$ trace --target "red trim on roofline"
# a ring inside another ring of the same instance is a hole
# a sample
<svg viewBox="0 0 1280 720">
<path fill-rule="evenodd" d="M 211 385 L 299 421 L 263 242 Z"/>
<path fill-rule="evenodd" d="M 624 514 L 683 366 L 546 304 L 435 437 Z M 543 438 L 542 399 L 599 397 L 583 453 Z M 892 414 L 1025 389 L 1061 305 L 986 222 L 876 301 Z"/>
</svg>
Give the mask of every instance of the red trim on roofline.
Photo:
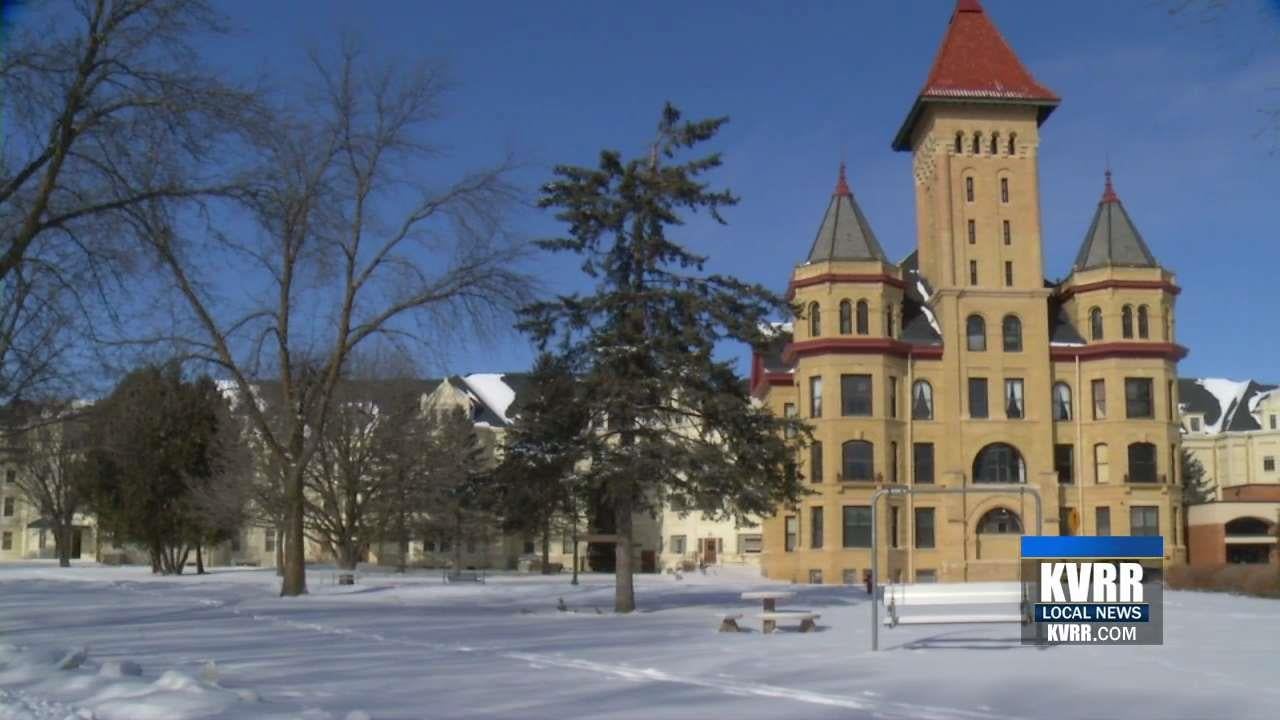
<svg viewBox="0 0 1280 720">
<path fill-rule="evenodd" d="M 1060 294 L 1064 300 L 1075 294 L 1105 289 L 1156 289 L 1168 292 L 1173 295 L 1181 294 L 1181 288 L 1165 280 L 1155 281 L 1112 279 L 1083 284 L 1079 286 L 1065 288 Z"/>
<path fill-rule="evenodd" d="M 942 358 L 944 349 L 940 346 L 919 346 L 893 339 L 877 338 L 821 338 L 811 340 L 794 342 L 786 346 L 782 356 L 784 361 L 790 363 L 801 357 L 819 354 L 857 354 L 890 355 L 903 358 L 910 357 L 928 360 L 937 360 Z"/>
<path fill-rule="evenodd" d="M 826 273 L 815 276 L 791 281 L 785 299 L 792 300 L 796 289 L 830 282 L 869 283 L 880 283 L 901 289 L 905 289 L 905 281 L 885 273 Z"/>
<path fill-rule="evenodd" d="M 1173 343 L 1127 342 L 1111 342 L 1088 345 L 1068 347 L 1051 347 L 1050 356 L 1052 361 L 1070 361 L 1078 358 L 1082 361 L 1119 358 L 1138 358 L 1167 359 L 1175 362 L 1184 358 L 1189 352 L 1187 348 Z"/>
</svg>

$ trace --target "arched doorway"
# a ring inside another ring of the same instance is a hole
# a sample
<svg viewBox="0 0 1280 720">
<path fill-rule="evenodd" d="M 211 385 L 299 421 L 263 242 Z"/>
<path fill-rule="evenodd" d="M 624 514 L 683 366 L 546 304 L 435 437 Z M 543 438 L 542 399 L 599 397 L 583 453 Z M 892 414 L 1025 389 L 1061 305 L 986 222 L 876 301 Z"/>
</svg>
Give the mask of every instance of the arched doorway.
<svg viewBox="0 0 1280 720">
<path fill-rule="evenodd" d="M 1268 564 L 1274 546 L 1273 523 L 1261 518 L 1251 516 L 1233 519 L 1225 524 L 1226 562 L 1236 564 Z"/>
<path fill-rule="evenodd" d="M 997 560 L 1013 564 L 1005 568 L 1006 571 L 1014 570 L 1020 553 L 1020 539 L 1024 528 L 1018 513 L 1003 506 L 997 506 L 982 514 L 974 527 L 975 535 L 974 542 L 977 560 Z"/>
<path fill-rule="evenodd" d="M 972 470 L 972 483 L 1026 483 L 1026 467 L 1022 456 L 1016 448 L 1006 443 L 994 443 L 984 447 L 975 457 Z"/>
<path fill-rule="evenodd" d="M 977 524 L 976 531 L 980 534 L 1005 535 L 1011 534 L 1020 536 L 1023 532 L 1021 521 L 1017 513 L 1003 507 L 997 507 L 985 513 Z"/>
</svg>

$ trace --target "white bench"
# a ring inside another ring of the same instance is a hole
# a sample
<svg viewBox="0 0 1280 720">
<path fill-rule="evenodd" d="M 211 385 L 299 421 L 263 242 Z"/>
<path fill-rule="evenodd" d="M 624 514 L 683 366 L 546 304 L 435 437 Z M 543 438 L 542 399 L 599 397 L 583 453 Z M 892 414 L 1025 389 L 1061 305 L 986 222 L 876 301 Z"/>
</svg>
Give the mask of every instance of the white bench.
<svg viewBox="0 0 1280 720">
<path fill-rule="evenodd" d="M 720 618 L 719 632 L 739 632 L 740 628 L 736 622 L 743 617 L 743 613 L 717 613 L 716 617 Z"/>
<path fill-rule="evenodd" d="M 972 583 L 928 583 L 885 586 L 882 599 L 887 615 L 883 622 L 886 626 L 937 624 L 1003 623 L 1025 623 L 1030 621 L 1030 606 L 1022 584 L 1017 582 L 976 582 Z M 979 612 L 946 612 L 902 615 L 904 610 L 910 611 L 920 608 L 952 608 L 974 606 L 984 609 Z"/>
<path fill-rule="evenodd" d="M 810 632 L 816 629 L 815 620 L 821 616 L 815 613 L 796 611 L 776 611 L 763 613 L 757 616 L 763 621 L 763 632 L 768 634 L 776 631 L 778 622 L 800 621 L 799 632 Z"/>
</svg>

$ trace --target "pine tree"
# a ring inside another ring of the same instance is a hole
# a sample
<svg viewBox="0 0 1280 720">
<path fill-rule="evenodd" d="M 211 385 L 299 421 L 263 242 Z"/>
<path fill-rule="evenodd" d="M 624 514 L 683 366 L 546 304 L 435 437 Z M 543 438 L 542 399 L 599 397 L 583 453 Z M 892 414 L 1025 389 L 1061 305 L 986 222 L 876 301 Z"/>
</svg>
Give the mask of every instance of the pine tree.
<svg viewBox="0 0 1280 720">
<path fill-rule="evenodd" d="M 510 409 L 515 415 L 513 425 L 506 438 L 502 462 L 493 474 L 488 492 L 496 511 L 503 519 L 503 531 L 541 537 L 542 573 L 549 574 L 550 539 L 557 528 L 572 532 L 576 529 L 577 464 L 587 458 L 587 415 L 585 406 L 576 400 L 576 381 L 565 359 L 544 353 L 537 359 L 518 407 Z"/>
<path fill-rule="evenodd" d="M 653 512 L 672 496 L 683 498 L 690 507 L 720 517 L 770 512 L 781 502 L 794 502 L 802 492 L 798 478 L 785 469 L 797 450 L 785 441 L 784 428 L 801 429 L 798 421 L 779 418 L 751 403 L 733 364 L 714 358 L 715 345 L 725 339 L 763 345 L 762 323 L 786 308 L 782 300 L 762 287 L 704 272 L 705 260 L 667 235 L 668 229 L 682 225 L 682 213 L 703 211 L 722 224 L 721 210 L 738 202 L 728 190 L 712 190 L 700 178 L 721 164 L 719 153 L 677 162 L 686 151 L 712 138 L 727 118 L 682 123 L 679 111 L 667 104 L 647 156 L 626 160 L 615 150 L 602 151 L 596 168 L 558 166 L 539 203 L 568 225 L 568 236 L 539 242 L 544 249 L 581 255 L 583 271 L 595 285 L 592 294 L 564 296 L 526 308 L 520 325 L 544 348 L 555 339 L 583 369 L 581 398 L 594 431 L 589 478 L 600 494 L 616 528 L 616 612 L 634 611 L 632 518 L 635 512 Z"/>
<path fill-rule="evenodd" d="M 1212 501 L 1216 495 L 1217 485 L 1206 477 L 1206 472 L 1202 464 L 1187 448 L 1183 447 L 1181 451 L 1181 465 L 1182 491 L 1184 505 L 1202 504 Z"/>
</svg>

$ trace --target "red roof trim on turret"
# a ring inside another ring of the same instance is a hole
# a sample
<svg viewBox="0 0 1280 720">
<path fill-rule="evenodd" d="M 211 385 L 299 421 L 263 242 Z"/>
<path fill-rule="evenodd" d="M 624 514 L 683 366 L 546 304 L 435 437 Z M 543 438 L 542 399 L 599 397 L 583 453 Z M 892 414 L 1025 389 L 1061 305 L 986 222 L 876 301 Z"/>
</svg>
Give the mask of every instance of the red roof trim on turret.
<svg viewBox="0 0 1280 720">
<path fill-rule="evenodd" d="M 842 161 L 839 166 L 838 180 L 833 195 L 840 196 L 852 196 L 851 190 L 848 184 L 846 176 L 846 167 L 844 162 Z"/>
<path fill-rule="evenodd" d="M 1041 106 L 1039 119 L 1042 123 L 1061 98 L 1035 79 L 1018 58 L 977 0 L 959 0 L 923 88 L 893 143 L 895 150 L 910 150 L 910 135 L 925 103 L 931 101 L 1011 102 Z"/>
<path fill-rule="evenodd" d="M 1105 182 L 1104 191 L 1100 203 L 1113 203 L 1119 201 L 1118 197 L 1114 190 L 1112 182 L 1112 174 L 1110 169 L 1105 170 Z"/>
</svg>

